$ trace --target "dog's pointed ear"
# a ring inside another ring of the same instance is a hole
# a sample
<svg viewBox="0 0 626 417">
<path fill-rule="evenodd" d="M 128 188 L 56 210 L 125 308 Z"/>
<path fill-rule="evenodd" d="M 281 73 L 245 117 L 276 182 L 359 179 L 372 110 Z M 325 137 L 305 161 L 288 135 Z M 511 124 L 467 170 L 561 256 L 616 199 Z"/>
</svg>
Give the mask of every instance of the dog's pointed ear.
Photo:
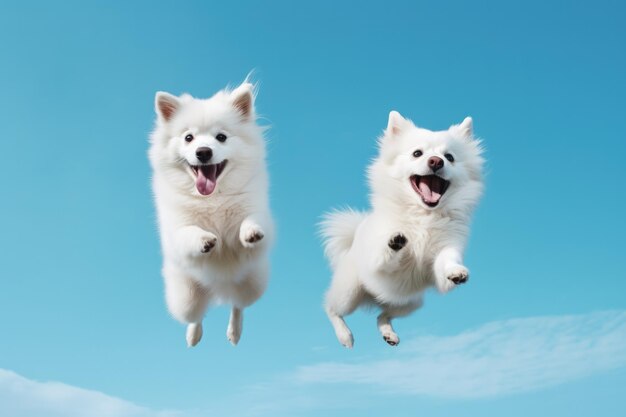
<svg viewBox="0 0 626 417">
<path fill-rule="evenodd" d="M 473 135 L 473 120 L 472 118 L 468 116 L 458 125 L 452 126 L 455 127 L 462 136 L 466 138 L 471 138 Z"/>
<path fill-rule="evenodd" d="M 166 122 L 170 120 L 179 109 L 181 105 L 179 98 L 175 96 L 165 92 L 160 91 L 156 93 L 155 100 L 155 109 L 157 114 L 161 120 Z"/>
<path fill-rule="evenodd" d="M 407 126 L 408 122 L 400 113 L 394 110 L 389 113 L 388 125 L 386 130 L 388 134 L 395 135 L 402 133 Z"/>
<path fill-rule="evenodd" d="M 235 108 L 241 115 L 245 119 L 249 119 L 253 117 L 254 111 L 254 85 L 248 82 L 241 83 L 241 85 L 231 92 L 231 97 L 232 103 Z"/>
</svg>

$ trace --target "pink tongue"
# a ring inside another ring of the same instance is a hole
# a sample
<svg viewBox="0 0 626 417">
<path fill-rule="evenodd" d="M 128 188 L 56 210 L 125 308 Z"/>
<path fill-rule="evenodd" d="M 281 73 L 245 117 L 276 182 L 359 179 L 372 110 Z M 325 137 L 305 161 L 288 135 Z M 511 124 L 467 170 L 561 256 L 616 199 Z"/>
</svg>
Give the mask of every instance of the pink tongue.
<svg viewBox="0 0 626 417">
<path fill-rule="evenodd" d="M 198 173 L 196 181 L 196 186 L 199 193 L 203 195 L 210 195 L 214 191 L 216 184 L 216 175 L 217 165 L 213 164 L 214 165 L 210 165 L 202 166 L 198 167 Z"/>
<path fill-rule="evenodd" d="M 419 184 L 419 188 L 421 192 L 423 199 L 428 203 L 434 203 L 438 202 L 441 197 L 440 193 L 432 191 L 428 183 L 429 179 L 425 178 L 421 178 Z"/>
</svg>

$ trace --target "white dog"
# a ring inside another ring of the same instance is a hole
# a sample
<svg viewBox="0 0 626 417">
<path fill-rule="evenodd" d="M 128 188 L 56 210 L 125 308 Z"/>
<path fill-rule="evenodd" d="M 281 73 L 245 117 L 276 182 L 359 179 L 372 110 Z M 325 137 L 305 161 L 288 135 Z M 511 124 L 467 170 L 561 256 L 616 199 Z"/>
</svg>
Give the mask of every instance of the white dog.
<svg viewBox="0 0 626 417">
<path fill-rule="evenodd" d="M 156 126 L 152 134 L 149 156 L 153 171 L 153 187 L 158 217 L 164 261 L 165 297 L 169 310 L 175 319 L 188 324 L 186 338 L 189 346 L 197 345 L 202 336 L 202 319 L 209 303 L 226 302 L 232 305 L 226 338 L 234 345 L 238 343 L 242 330 L 242 310 L 257 300 L 265 291 L 268 278 L 267 252 L 273 237 L 273 226 L 268 203 L 268 178 L 265 163 L 265 147 L 262 127 L 257 125 L 254 104 L 254 87 L 249 83 L 245 82 L 234 90 L 222 90 L 209 99 L 197 99 L 187 95 L 177 97 L 160 91 L 156 95 L 155 104 L 157 116 Z"/>
<path fill-rule="evenodd" d="M 467 281 L 470 273 L 461 260 L 469 230 L 470 216 L 482 193 L 483 186 L 481 174 L 483 164 L 482 151 L 479 141 L 473 137 L 472 119 L 468 117 L 460 124 L 443 131 L 432 131 L 418 127 L 393 110 L 389 116 L 388 126 L 379 141 L 380 153 L 369 169 L 372 212 L 361 213 L 350 210 L 328 214 L 322 224 L 322 233 L 325 239 L 325 249 L 334 273 L 331 285 L 326 296 L 326 310 L 340 343 L 349 348 L 353 347 L 353 337 L 343 318 L 362 304 L 376 304 L 382 311 L 377 320 L 379 329 L 385 341 L 394 347 L 400 340 L 390 324 L 393 318 L 407 315 L 421 306 L 424 290 L 433 285 L 444 293 Z"/>
</svg>

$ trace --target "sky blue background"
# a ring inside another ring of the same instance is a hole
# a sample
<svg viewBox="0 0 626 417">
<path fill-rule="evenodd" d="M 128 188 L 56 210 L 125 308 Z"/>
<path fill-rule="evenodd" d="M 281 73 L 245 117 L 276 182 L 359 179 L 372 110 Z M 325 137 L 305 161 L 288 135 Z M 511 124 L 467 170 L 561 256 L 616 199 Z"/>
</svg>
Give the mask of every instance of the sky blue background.
<svg viewBox="0 0 626 417">
<path fill-rule="evenodd" d="M 385 126 L 389 110 L 396 109 L 422 126 L 440 130 L 471 115 L 488 151 L 487 192 L 476 215 L 466 261 L 473 273 L 470 284 L 444 297 L 431 293 L 421 311 L 396 323 L 400 336 L 455 333 L 493 320 L 626 308 L 624 192 L 626 144 L 626 9 L 620 1 L 354 2 L 146 2 L 3 2 L 0 8 L 0 47 L 1 211 L 0 366 L 34 379 L 54 380 L 101 391 L 154 408 L 198 408 L 233 397 L 241 387 L 306 363 L 346 359 L 388 350 L 374 327 L 375 315 L 362 312 L 348 318 L 357 340 L 353 352 L 338 346 L 320 304 L 330 276 L 314 228 L 324 210 L 347 204 L 363 209 L 368 205 L 364 169 L 375 154 L 375 138 Z M 157 90 L 207 97 L 226 85 L 239 83 L 252 68 L 261 85 L 256 108 L 271 129 L 268 134 L 272 205 L 278 228 L 270 287 L 265 297 L 247 311 L 241 345 L 233 349 L 225 339 L 228 309 L 222 307 L 208 312 L 203 342 L 193 350 L 185 348 L 183 327 L 168 316 L 163 301 L 158 237 L 150 191 L 146 141 L 154 120 L 153 97 Z M 471 402 L 404 397 L 370 405 L 371 412 L 389 412 L 398 416 L 427 415 L 618 415 L 626 405 L 620 387 L 626 386 L 626 372 L 622 370 L 535 392 Z M 330 410 L 327 415 L 352 415 Z M 371 396 L 364 386 L 358 395 Z"/>
</svg>

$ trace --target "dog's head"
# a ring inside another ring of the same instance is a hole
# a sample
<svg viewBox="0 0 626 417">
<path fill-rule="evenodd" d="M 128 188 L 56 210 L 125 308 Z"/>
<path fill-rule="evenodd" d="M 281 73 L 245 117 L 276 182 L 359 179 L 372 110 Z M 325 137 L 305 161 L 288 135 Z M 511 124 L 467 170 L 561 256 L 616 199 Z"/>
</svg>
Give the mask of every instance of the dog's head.
<svg viewBox="0 0 626 417">
<path fill-rule="evenodd" d="M 463 209 L 467 207 L 473 207 L 481 193 L 482 187 L 481 173 L 483 164 L 482 151 L 479 140 L 473 137 L 472 119 L 468 117 L 461 123 L 442 131 L 432 131 L 415 126 L 410 120 L 404 119 L 397 111 L 392 111 L 389 116 L 388 126 L 380 140 L 380 156 L 370 168 L 370 180 L 375 191 L 384 196 L 399 199 L 404 203 L 416 203 L 425 209 L 432 210 L 442 207 L 453 209 Z"/>
<path fill-rule="evenodd" d="M 255 163 L 264 160 L 264 149 L 261 129 L 256 123 L 254 104 L 254 86 L 246 82 L 233 90 L 222 90 L 209 99 L 197 99 L 185 94 L 179 97 L 163 92 L 157 92 L 155 99 L 155 107 L 157 115 L 156 128 L 152 135 L 152 148 L 150 154 L 153 164 L 166 169 L 169 180 L 184 188 L 194 187 L 199 195 L 207 196 L 213 193 L 220 183 L 227 182 L 232 185 L 246 183 L 247 175 L 254 171 Z M 237 178 L 226 179 L 235 171 Z"/>
</svg>

